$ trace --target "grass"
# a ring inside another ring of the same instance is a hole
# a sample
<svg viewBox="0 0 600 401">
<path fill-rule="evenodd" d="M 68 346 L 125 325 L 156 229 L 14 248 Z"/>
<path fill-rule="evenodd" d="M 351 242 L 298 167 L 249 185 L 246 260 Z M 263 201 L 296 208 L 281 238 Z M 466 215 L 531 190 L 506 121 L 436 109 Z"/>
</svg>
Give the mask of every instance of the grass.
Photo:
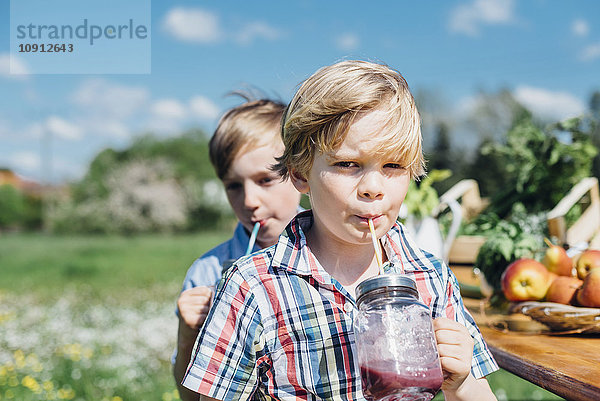
<svg viewBox="0 0 600 401">
<path fill-rule="evenodd" d="M 39 234 L 15 235 L 7 235 L 0 237 L 0 269 L 2 277 L 0 289 L 18 293 L 33 293 L 43 298 L 55 298 L 63 291 L 71 289 L 82 289 L 102 299 L 109 297 L 128 301 L 130 291 L 154 289 L 164 287 L 180 286 L 187 270 L 195 258 L 227 238 L 228 234 L 224 232 L 210 232 L 206 233 L 183 235 L 151 235 L 130 237 L 108 236 L 50 236 Z"/>
<path fill-rule="evenodd" d="M 185 272 L 194 259 L 230 236 L 226 231 L 181 235 L 152 235 L 129 237 L 107 236 L 49 236 L 41 234 L 0 235 L 0 400 L 35 401 L 49 399 L 119 401 L 135 400 L 166 401 L 178 399 L 170 370 L 170 355 L 175 345 L 176 321 L 173 311 Z M 501 369 L 488 377 L 491 386 L 499 400 L 560 400 L 560 398 Z"/>
</svg>

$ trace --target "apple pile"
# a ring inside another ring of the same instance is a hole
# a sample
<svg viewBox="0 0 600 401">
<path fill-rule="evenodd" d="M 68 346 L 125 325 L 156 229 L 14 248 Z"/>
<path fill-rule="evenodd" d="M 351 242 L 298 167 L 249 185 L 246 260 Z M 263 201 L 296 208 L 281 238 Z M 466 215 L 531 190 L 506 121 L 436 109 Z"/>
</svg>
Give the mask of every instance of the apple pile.
<svg viewBox="0 0 600 401">
<path fill-rule="evenodd" d="M 521 258 L 512 263 L 506 268 L 501 277 L 501 288 L 507 300 L 516 302 L 545 300 L 551 302 L 589 307 L 600 307 L 600 250 L 585 250 L 574 260 L 568 256 L 564 248 L 547 242 L 548 246 L 542 262 L 529 258 Z"/>
</svg>

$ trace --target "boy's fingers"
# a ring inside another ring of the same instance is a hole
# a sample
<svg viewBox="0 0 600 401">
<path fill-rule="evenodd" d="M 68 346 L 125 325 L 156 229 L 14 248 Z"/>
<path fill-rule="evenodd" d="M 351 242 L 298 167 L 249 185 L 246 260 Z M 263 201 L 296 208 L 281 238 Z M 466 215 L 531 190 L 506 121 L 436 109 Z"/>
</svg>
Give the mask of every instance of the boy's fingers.
<svg viewBox="0 0 600 401">
<path fill-rule="evenodd" d="M 208 287 L 195 287 L 182 292 L 178 300 L 179 305 L 188 303 L 200 305 L 205 304 L 209 302 L 212 296 L 212 289 Z"/>
<path fill-rule="evenodd" d="M 457 359 L 462 360 L 466 360 L 470 361 L 472 354 L 469 349 L 464 348 L 460 345 L 448 344 L 438 344 L 438 351 L 441 357 L 448 357 Z"/>
<path fill-rule="evenodd" d="M 461 330 L 467 331 L 465 326 L 453 320 L 444 317 L 440 317 L 433 320 L 433 324 L 434 330 L 444 329 L 448 329 Z"/>
<path fill-rule="evenodd" d="M 459 332 L 450 330 L 439 330 L 435 332 L 436 341 L 440 344 L 454 344 L 458 345 L 463 344 L 468 340 L 465 335 Z"/>
<path fill-rule="evenodd" d="M 196 296 L 211 296 L 213 291 L 214 290 L 210 287 L 206 286 L 198 286 L 200 287 L 196 287 L 188 289 L 182 292 L 181 295 Z"/>
</svg>

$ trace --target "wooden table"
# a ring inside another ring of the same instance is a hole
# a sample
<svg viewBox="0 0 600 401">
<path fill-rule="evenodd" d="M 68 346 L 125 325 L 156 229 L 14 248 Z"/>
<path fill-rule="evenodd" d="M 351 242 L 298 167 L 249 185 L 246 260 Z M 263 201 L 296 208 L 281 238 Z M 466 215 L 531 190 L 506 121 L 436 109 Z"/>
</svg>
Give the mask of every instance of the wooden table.
<svg viewBox="0 0 600 401">
<path fill-rule="evenodd" d="M 497 319 L 500 315 L 481 314 L 481 300 L 464 297 L 464 303 L 472 313 L 489 347 L 500 367 L 520 377 L 569 400 L 583 401 L 600 400 L 600 335 L 578 335 L 562 336 L 543 334 L 533 334 L 514 332 L 503 332 L 488 325 L 490 321 Z M 454 266 L 452 270 L 456 272 Z"/>
</svg>

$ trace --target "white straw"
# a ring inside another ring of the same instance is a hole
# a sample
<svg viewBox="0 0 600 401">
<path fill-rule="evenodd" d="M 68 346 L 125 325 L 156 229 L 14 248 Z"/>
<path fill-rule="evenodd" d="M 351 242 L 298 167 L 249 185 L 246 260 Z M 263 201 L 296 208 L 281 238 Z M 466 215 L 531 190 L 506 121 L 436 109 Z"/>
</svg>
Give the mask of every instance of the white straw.
<svg viewBox="0 0 600 401">
<path fill-rule="evenodd" d="M 372 240 L 379 269 L 380 273 L 380 274 L 384 274 L 383 268 L 382 255 L 382 251 L 380 247 L 380 244 L 376 236 L 376 235 L 373 223 L 371 218 L 368 219 L 369 227 L 371 232 Z"/>
<path fill-rule="evenodd" d="M 248 245 L 245 255 L 249 255 L 252 251 L 260 226 L 260 222 L 256 222 L 251 233 L 251 234 Z"/>
</svg>

